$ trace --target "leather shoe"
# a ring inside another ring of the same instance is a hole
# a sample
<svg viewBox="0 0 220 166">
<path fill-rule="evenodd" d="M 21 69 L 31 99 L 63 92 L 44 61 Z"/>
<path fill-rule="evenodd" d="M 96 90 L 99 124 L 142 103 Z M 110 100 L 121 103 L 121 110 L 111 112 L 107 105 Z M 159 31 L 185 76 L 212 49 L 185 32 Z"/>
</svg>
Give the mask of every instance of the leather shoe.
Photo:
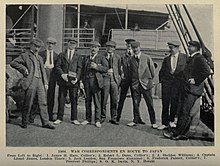
<svg viewBox="0 0 220 166">
<path fill-rule="evenodd" d="M 29 122 L 31 124 L 35 123 L 34 122 L 34 119 L 30 119 Z"/>
<path fill-rule="evenodd" d="M 95 123 L 95 125 L 97 128 L 101 128 L 102 126 L 100 122 L 99 121 Z"/>
<path fill-rule="evenodd" d="M 188 137 L 184 135 L 179 135 L 175 137 L 172 137 L 173 140 L 188 140 Z"/>
<path fill-rule="evenodd" d="M 27 124 L 21 124 L 20 127 L 23 128 L 27 128 Z"/>
<path fill-rule="evenodd" d="M 74 120 L 72 121 L 71 122 L 71 123 L 76 125 L 80 125 L 80 122 L 78 120 Z"/>
<path fill-rule="evenodd" d="M 43 126 L 41 127 L 50 129 L 54 129 L 56 128 L 52 125 L 48 123 L 48 124 L 43 125 Z"/>
<path fill-rule="evenodd" d="M 165 132 L 163 133 L 164 137 L 171 139 L 173 138 L 173 132 Z"/>
<path fill-rule="evenodd" d="M 145 122 L 141 121 L 139 121 L 138 124 L 145 125 Z"/>
<path fill-rule="evenodd" d="M 127 126 L 132 127 L 138 125 L 136 123 L 132 122 L 131 122 L 127 124 Z"/>
<path fill-rule="evenodd" d="M 119 123 L 113 120 L 109 120 L 110 123 L 117 125 L 119 125 Z"/>
</svg>

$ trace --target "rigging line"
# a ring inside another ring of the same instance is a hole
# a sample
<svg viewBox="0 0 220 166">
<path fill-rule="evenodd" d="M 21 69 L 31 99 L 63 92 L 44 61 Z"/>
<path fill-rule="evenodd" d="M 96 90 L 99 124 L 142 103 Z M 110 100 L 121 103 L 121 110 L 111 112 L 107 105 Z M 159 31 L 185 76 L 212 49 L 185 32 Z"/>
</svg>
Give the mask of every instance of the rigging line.
<svg viewBox="0 0 220 166">
<path fill-rule="evenodd" d="M 116 8 L 115 7 L 115 11 L 117 15 L 119 23 L 120 23 L 121 29 L 124 29 L 119 16 Z"/>
<path fill-rule="evenodd" d="M 32 6 L 31 4 L 28 8 L 27 10 L 26 8 L 26 10 L 20 17 L 12 27 L 11 29 L 13 29 L 17 24 L 23 17 L 28 11 Z"/>
</svg>

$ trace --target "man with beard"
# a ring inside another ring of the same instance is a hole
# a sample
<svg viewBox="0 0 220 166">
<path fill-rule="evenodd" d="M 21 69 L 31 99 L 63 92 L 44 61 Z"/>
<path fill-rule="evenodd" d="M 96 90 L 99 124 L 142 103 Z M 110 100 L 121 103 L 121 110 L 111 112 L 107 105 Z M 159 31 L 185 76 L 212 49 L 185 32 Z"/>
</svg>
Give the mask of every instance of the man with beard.
<svg viewBox="0 0 220 166">
<path fill-rule="evenodd" d="M 103 75 L 106 75 L 108 68 L 108 63 L 105 58 L 105 57 L 99 54 L 98 53 L 100 45 L 98 41 L 92 41 L 90 44 L 90 51 L 91 49 L 90 55 L 86 57 L 83 61 L 82 76 L 82 80 L 84 85 L 86 96 L 85 100 L 86 112 L 86 120 L 81 123 L 82 125 L 86 125 L 91 123 L 92 119 L 92 98 L 94 103 L 95 109 L 95 126 L 99 128 L 101 127 L 101 122 L 100 124 L 101 118 L 101 90 L 103 87 Z"/>
</svg>

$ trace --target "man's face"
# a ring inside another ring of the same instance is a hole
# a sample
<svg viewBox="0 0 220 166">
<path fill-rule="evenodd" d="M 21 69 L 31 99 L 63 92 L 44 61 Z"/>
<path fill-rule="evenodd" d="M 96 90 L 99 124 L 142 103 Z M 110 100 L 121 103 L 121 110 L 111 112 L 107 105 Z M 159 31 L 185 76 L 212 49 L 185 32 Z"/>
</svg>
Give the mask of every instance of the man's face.
<svg viewBox="0 0 220 166">
<path fill-rule="evenodd" d="M 107 53 L 114 53 L 115 49 L 115 47 L 113 46 L 106 46 Z"/>
<path fill-rule="evenodd" d="M 93 55 L 94 55 L 98 53 L 99 49 L 99 47 L 97 46 L 91 46 L 90 48 L 92 56 Z"/>
<path fill-rule="evenodd" d="M 140 46 L 136 47 L 132 47 L 132 49 L 135 55 L 139 54 L 140 52 Z"/>
<path fill-rule="evenodd" d="M 131 44 L 128 43 L 126 44 L 127 50 L 131 50 L 132 48 L 131 49 Z"/>
<path fill-rule="evenodd" d="M 55 46 L 56 43 L 52 42 L 47 42 L 47 49 L 49 50 L 53 50 Z"/>
<path fill-rule="evenodd" d="M 68 44 L 68 48 L 71 50 L 75 49 L 77 45 L 78 44 L 74 41 L 69 41 Z"/>
<path fill-rule="evenodd" d="M 198 51 L 197 47 L 190 45 L 188 47 L 189 54 L 193 54 L 193 53 Z"/>
<path fill-rule="evenodd" d="M 38 53 L 40 51 L 41 47 L 42 46 L 37 45 L 33 43 L 32 43 L 30 47 L 30 48 L 34 53 Z"/>
<path fill-rule="evenodd" d="M 169 49 L 169 52 L 173 55 L 174 55 L 179 52 L 179 47 L 177 47 L 173 45 L 168 45 Z"/>
</svg>

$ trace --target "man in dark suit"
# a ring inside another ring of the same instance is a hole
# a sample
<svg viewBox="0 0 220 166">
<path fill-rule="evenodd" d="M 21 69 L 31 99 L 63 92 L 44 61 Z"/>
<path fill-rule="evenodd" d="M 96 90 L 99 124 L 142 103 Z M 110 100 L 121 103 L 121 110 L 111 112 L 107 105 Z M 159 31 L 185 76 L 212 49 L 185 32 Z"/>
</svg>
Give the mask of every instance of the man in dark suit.
<svg viewBox="0 0 220 166">
<path fill-rule="evenodd" d="M 166 137 L 174 140 L 187 139 L 188 139 L 187 134 L 189 130 L 191 122 L 191 117 L 190 113 L 192 108 L 195 103 L 196 100 L 202 95 L 204 88 L 204 81 L 210 74 L 210 69 L 206 60 L 204 56 L 200 54 L 200 43 L 196 41 L 190 41 L 188 47 L 189 53 L 190 55 L 187 61 L 186 67 L 185 68 L 183 72 L 182 86 L 183 90 L 182 100 L 182 104 L 178 117 L 178 121 L 175 130 L 169 132 L 165 132 L 164 135 Z"/>
<path fill-rule="evenodd" d="M 121 81 L 121 60 L 120 56 L 115 53 L 116 43 L 113 41 L 108 41 L 106 44 L 106 52 L 104 55 L 106 59 L 108 62 L 108 71 L 107 75 L 104 78 L 104 86 L 102 92 L 102 111 L 101 115 L 102 121 L 103 123 L 106 117 L 106 107 L 108 99 L 109 93 L 110 95 L 110 109 L 111 119 L 109 122 L 113 124 L 118 125 L 118 122 L 116 122 L 117 112 L 117 105 L 119 92 L 119 88 Z"/>
<path fill-rule="evenodd" d="M 55 38 L 51 37 L 48 37 L 47 42 L 47 49 L 39 53 L 39 54 L 43 59 L 48 81 L 49 85 L 48 83 L 47 99 L 48 107 L 49 121 L 54 121 L 53 116 L 54 101 L 55 91 L 57 79 L 58 78 L 56 72 L 55 67 L 54 67 L 57 60 L 58 55 L 54 50 L 54 48 L 57 42 Z"/>
<path fill-rule="evenodd" d="M 63 121 L 64 109 L 65 104 L 66 100 L 67 92 L 69 92 L 69 94 L 71 105 L 71 121 L 73 124 L 80 125 L 79 121 L 77 119 L 77 109 L 78 89 L 79 87 L 78 82 L 81 76 L 82 60 L 81 56 L 80 56 L 76 53 L 77 39 L 73 38 L 69 38 L 68 41 L 68 48 L 63 52 L 58 55 L 58 58 L 55 67 L 57 71 L 58 79 L 59 90 L 58 99 L 58 109 L 57 120 L 53 123 L 57 125 L 59 124 Z"/>
<path fill-rule="evenodd" d="M 150 116 L 150 120 L 152 128 L 157 128 L 154 108 L 153 104 L 152 93 L 153 83 L 153 79 L 155 74 L 155 70 L 153 62 L 151 58 L 147 55 L 141 52 L 140 43 L 140 42 L 136 41 L 138 42 L 132 42 L 131 46 L 134 52 L 134 56 L 131 59 L 130 67 L 131 71 L 132 91 L 134 99 L 134 107 L 133 111 L 134 115 L 134 119 L 133 122 L 129 123 L 128 122 L 128 126 L 134 126 L 138 124 L 145 124 L 142 120 L 140 116 L 139 105 L 140 107 L 141 95 L 143 94 L 144 99 L 147 105 L 149 114 Z"/>
<path fill-rule="evenodd" d="M 31 43 L 30 50 L 25 51 L 25 53 L 23 53 L 18 57 L 11 62 L 11 66 L 16 69 L 23 74 L 24 78 L 23 79 L 20 83 L 20 87 L 24 90 L 25 90 L 25 101 L 23 106 L 22 119 L 22 123 L 21 127 L 23 128 L 27 128 L 28 120 L 28 116 L 30 113 L 33 103 L 34 99 L 36 98 L 39 109 L 42 125 L 45 128 L 54 129 L 55 127 L 51 125 L 48 121 L 47 107 L 46 96 L 46 91 L 48 88 L 48 84 L 45 70 L 42 57 L 38 55 L 38 53 L 43 43 L 41 40 L 36 38 L 31 41 Z"/>
<path fill-rule="evenodd" d="M 125 99 L 126 99 L 127 93 L 130 86 L 130 92 L 131 90 L 131 81 L 130 66 L 130 62 L 131 58 L 133 55 L 133 51 L 131 47 L 131 43 L 135 41 L 134 39 L 127 39 L 125 40 L 127 49 L 125 53 L 121 56 L 122 72 L 122 77 L 120 94 L 120 98 L 118 103 L 117 114 L 117 122 L 119 122 L 121 117 L 123 107 Z M 133 100 L 133 95 L 132 97 L 132 102 Z"/>
<path fill-rule="evenodd" d="M 162 66 L 159 72 L 159 80 L 161 84 L 162 82 L 162 125 L 157 128 L 160 130 L 166 129 L 169 125 L 172 129 L 172 127 L 176 127 L 176 123 L 175 125 L 174 120 L 175 119 L 179 104 L 180 89 L 180 85 L 183 72 L 184 69 L 186 64 L 187 55 L 185 54 L 180 53 L 179 46 L 180 48 L 180 43 L 177 41 L 172 41 L 168 43 L 170 55 L 164 58 Z"/>
<path fill-rule="evenodd" d="M 92 108 L 91 103 L 92 105 L 92 98 L 94 103 L 95 109 L 95 123 L 96 127 L 100 128 L 101 126 L 101 122 L 100 124 L 101 118 L 101 90 L 103 87 L 103 75 L 106 75 L 108 68 L 108 63 L 105 58 L 105 57 L 101 55 L 98 53 L 100 45 L 100 43 L 96 41 L 92 41 L 90 44 L 90 51 L 91 49 L 90 55 L 86 56 L 84 60 L 83 59 L 82 78 L 86 95 L 85 103 L 86 107 L 86 120 L 81 123 L 82 125 L 86 125 L 91 123 L 92 119 Z"/>
</svg>

